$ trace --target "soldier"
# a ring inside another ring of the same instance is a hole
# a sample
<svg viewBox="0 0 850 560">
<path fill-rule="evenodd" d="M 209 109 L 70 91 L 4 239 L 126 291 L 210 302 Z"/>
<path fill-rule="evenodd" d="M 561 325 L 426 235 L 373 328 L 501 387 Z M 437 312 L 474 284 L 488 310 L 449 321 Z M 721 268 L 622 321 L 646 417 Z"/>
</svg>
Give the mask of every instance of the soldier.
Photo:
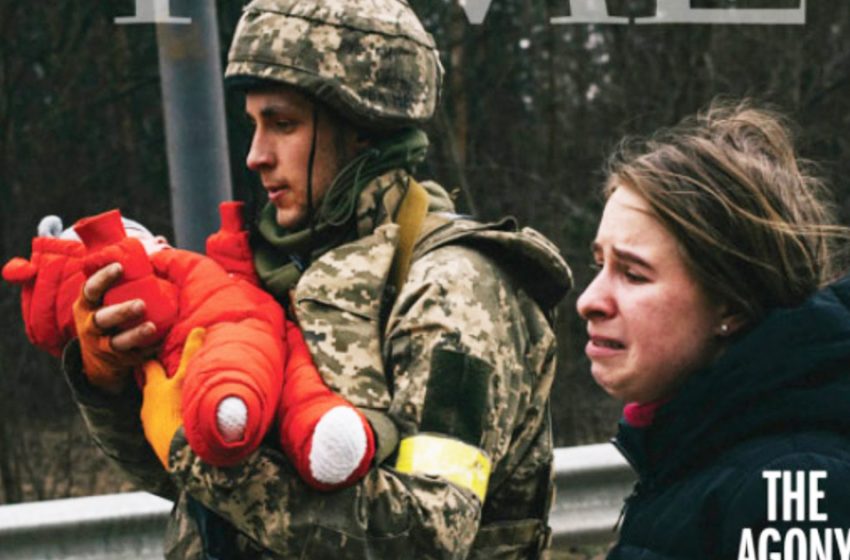
<svg viewBox="0 0 850 560">
<path fill-rule="evenodd" d="M 77 402 L 97 444 L 143 487 L 177 501 L 166 539 L 167 558 L 539 558 L 550 540 L 547 519 L 552 493 L 552 449 L 548 399 L 555 371 L 555 341 L 551 321 L 553 308 L 571 286 L 570 272 L 554 245 L 531 229 L 519 230 L 511 218 L 487 225 L 457 216 L 447 192 L 434 182 L 417 183 L 411 173 L 425 155 L 428 137 L 417 127 L 434 115 L 443 72 L 434 43 L 408 5 L 400 0 L 254 0 L 245 9 L 230 50 L 225 79 L 246 92 L 246 111 L 255 128 L 246 164 L 259 175 L 269 199 L 259 221 L 253 262 L 264 286 L 296 316 L 324 381 L 365 413 L 375 431 L 378 447 L 373 468 L 358 483 L 338 492 L 320 493 L 306 486 L 280 452 L 265 446 L 238 465 L 224 469 L 205 464 L 190 450 L 177 415 L 162 412 L 179 408 L 179 386 L 161 382 L 140 392 L 132 385 L 118 396 L 104 393 L 89 383 L 83 367 L 84 358 L 104 361 L 120 376 L 141 362 L 153 325 L 121 326 L 144 315 L 139 302 L 100 307 L 101 295 L 120 275 L 120 268 L 106 267 L 88 279 L 79 304 L 80 344 L 65 351 L 65 368 Z M 151 448 L 168 452 L 166 471 Z"/>
</svg>

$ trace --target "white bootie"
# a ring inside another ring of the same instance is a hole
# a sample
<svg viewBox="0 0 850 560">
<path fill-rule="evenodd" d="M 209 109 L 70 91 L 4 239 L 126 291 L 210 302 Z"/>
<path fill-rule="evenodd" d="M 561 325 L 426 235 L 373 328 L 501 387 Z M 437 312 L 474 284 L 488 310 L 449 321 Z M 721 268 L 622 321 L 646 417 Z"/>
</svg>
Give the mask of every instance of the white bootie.
<svg viewBox="0 0 850 560">
<path fill-rule="evenodd" d="M 311 473 L 317 481 L 327 484 L 338 484 L 348 479 L 361 463 L 367 450 L 367 437 L 360 417 L 351 407 L 339 406 L 333 408 L 323 415 L 317 424 L 313 436 L 311 451 L 309 456 Z"/>
<path fill-rule="evenodd" d="M 223 438 L 227 443 L 241 440 L 244 436 L 247 423 L 247 408 L 243 400 L 238 397 L 227 397 L 219 403 L 216 413 L 217 427 Z"/>
</svg>

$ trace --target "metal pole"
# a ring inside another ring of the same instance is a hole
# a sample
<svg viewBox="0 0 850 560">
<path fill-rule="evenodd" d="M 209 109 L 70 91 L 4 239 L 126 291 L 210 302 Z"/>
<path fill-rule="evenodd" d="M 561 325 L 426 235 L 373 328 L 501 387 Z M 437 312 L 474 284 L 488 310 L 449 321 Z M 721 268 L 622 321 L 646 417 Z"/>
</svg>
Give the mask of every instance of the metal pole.
<svg viewBox="0 0 850 560">
<path fill-rule="evenodd" d="M 164 113 L 173 221 L 177 247 L 203 252 L 206 237 L 218 228 L 218 203 L 232 198 L 232 191 L 226 131 L 223 87 L 215 0 L 173 0 L 171 6 L 174 13 L 190 19 L 189 24 L 171 23 L 158 23 L 156 27 Z"/>
</svg>

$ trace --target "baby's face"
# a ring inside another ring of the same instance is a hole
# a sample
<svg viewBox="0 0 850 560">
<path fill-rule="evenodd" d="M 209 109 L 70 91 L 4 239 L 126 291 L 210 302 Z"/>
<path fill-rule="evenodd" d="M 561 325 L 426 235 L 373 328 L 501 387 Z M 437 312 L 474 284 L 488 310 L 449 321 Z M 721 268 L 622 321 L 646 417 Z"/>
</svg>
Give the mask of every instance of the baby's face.
<svg viewBox="0 0 850 560">
<path fill-rule="evenodd" d="M 127 237 L 138 239 L 142 244 L 148 255 L 161 251 L 163 249 L 171 247 L 166 238 L 160 235 L 154 235 L 142 225 L 132 220 L 123 219 L 123 225 Z M 82 241 L 73 228 L 61 229 L 62 223 L 60 218 L 53 216 L 48 216 L 39 226 L 39 235 L 47 237 L 57 237 L 65 240 Z M 50 224 L 43 225 L 49 217 L 53 220 Z M 61 230 L 58 235 L 54 230 Z"/>
<path fill-rule="evenodd" d="M 135 238 L 142 242 L 147 254 L 150 255 L 167 248 L 171 247 L 167 240 L 164 236 L 158 235 L 155 236 L 146 231 L 141 230 L 131 227 L 125 227 L 125 230 L 128 237 Z"/>
</svg>

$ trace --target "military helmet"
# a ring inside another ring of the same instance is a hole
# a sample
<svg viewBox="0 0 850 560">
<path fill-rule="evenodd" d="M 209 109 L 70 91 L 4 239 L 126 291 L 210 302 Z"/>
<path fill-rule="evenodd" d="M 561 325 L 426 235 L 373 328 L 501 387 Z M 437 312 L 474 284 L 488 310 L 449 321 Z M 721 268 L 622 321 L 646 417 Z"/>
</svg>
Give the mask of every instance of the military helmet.
<svg viewBox="0 0 850 560">
<path fill-rule="evenodd" d="M 254 0 L 245 7 L 230 48 L 225 76 L 228 82 L 238 82 L 243 79 L 269 81 L 293 85 L 324 101 L 356 125 L 369 129 L 386 129 L 425 122 L 432 116 L 439 100 L 443 70 L 433 38 L 426 31 L 405 0 Z"/>
</svg>

